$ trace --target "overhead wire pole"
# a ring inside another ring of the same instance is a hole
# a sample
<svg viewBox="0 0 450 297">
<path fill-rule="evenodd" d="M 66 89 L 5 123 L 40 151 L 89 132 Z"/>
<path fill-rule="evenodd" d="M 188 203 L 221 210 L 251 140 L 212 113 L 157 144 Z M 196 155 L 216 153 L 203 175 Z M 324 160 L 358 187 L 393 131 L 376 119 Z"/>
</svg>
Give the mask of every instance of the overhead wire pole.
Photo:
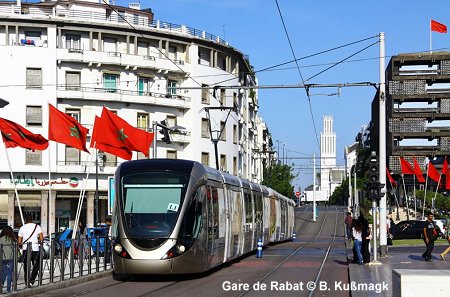
<svg viewBox="0 0 450 297">
<path fill-rule="evenodd" d="M 384 32 L 380 32 L 380 56 L 379 73 L 380 77 L 379 92 L 379 181 L 381 185 L 380 191 L 382 194 L 379 204 L 380 236 L 380 250 L 381 256 L 387 256 L 387 212 L 386 210 L 387 206 L 386 183 L 386 98 L 385 94 L 386 90 L 385 81 L 385 36 Z"/>
</svg>

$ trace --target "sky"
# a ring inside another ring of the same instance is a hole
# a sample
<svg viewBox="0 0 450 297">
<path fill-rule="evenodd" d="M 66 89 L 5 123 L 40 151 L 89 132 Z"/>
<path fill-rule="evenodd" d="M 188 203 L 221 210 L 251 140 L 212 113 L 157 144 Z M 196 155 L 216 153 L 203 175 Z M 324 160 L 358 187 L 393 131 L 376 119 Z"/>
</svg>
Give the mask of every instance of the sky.
<svg viewBox="0 0 450 297">
<path fill-rule="evenodd" d="M 220 37 L 248 56 L 255 71 L 295 60 L 290 45 L 290 42 L 297 59 L 361 40 L 369 39 L 341 49 L 299 60 L 300 74 L 294 62 L 266 71 L 257 72 L 258 83 L 262 86 L 302 84 L 302 76 L 306 83 L 325 84 L 368 82 L 379 83 L 379 46 L 377 42 L 379 33 L 385 32 L 386 65 L 393 54 L 429 51 L 430 43 L 430 19 L 450 26 L 450 0 L 371 1 L 351 0 L 346 1 L 242 0 L 171 0 L 141 0 L 141 8 L 152 8 L 154 19 L 199 29 Z M 268 126 L 273 139 L 275 148 L 282 155 L 283 146 L 297 177 L 294 181 L 295 190 L 311 185 L 313 181 L 312 162 L 310 157 L 314 154 L 319 155 L 318 137 L 323 129 L 322 124 L 323 116 L 331 114 L 334 118 L 334 130 L 337 136 L 337 164 L 344 166 L 344 148 L 353 143 L 362 126 L 370 122 L 372 101 L 376 91 L 374 87 L 349 87 L 340 89 L 332 88 L 310 88 L 310 102 L 304 89 L 271 89 L 259 91 L 259 113 Z M 432 33 L 432 49 L 448 51 L 450 47 L 448 34 Z M 320 74 L 323 70 L 344 59 L 348 60 Z M 116 5 L 127 6 L 128 1 L 116 0 Z M 282 19 L 286 27 L 286 35 Z"/>
</svg>

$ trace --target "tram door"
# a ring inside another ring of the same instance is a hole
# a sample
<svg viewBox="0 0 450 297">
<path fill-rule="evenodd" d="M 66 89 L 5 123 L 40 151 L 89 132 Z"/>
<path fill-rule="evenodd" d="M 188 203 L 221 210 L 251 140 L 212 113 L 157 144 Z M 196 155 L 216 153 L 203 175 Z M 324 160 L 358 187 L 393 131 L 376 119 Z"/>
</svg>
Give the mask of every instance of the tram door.
<svg viewBox="0 0 450 297">
<path fill-rule="evenodd" d="M 219 240 L 219 210 L 218 195 L 217 188 L 213 187 L 207 186 L 207 199 L 208 217 L 207 222 L 208 226 L 207 243 L 207 268 L 216 266 L 219 262 L 219 252 L 220 245 Z"/>
<path fill-rule="evenodd" d="M 249 190 L 245 189 L 244 190 L 244 199 L 245 215 L 244 236 L 244 253 L 250 252 L 252 248 L 254 224 L 253 218 L 254 220 L 254 214 L 253 207 L 252 196 Z"/>
</svg>

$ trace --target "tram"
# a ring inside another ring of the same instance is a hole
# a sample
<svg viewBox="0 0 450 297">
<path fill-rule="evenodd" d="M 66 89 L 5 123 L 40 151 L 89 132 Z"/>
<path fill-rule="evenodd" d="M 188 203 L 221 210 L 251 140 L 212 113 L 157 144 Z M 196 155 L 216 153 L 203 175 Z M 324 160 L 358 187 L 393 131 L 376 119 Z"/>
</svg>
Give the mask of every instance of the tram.
<svg viewBox="0 0 450 297">
<path fill-rule="evenodd" d="M 259 238 L 266 245 L 273 242 L 285 241 L 291 238 L 294 230 L 294 201 L 269 188 L 206 166 L 194 161 L 167 159 L 146 159 L 123 162 L 117 169 L 115 175 L 115 199 L 112 216 L 111 234 L 113 245 L 112 261 L 114 276 L 120 278 L 127 275 L 144 274 L 181 274 L 200 273 L 256 250 Z"/>
</svg>

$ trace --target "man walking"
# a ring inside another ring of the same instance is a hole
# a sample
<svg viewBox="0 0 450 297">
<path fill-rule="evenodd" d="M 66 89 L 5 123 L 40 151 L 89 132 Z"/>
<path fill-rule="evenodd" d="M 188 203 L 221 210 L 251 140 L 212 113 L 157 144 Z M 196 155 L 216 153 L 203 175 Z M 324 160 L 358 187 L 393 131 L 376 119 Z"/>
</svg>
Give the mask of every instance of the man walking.
<svg viewBox="0 0 450 297">
<path fill-rule="evenodd" d="M 432 213 L 428 213 L 423 230 L 423 238 L 426 245 L 426 250 L 422 255 L 423 258 L 428 262 L 432 262 L 431 257 L 432 259 L 432 253 L 434 246 L 435 235 L 437 231 L 436 231 L 434 222 L 433 221 L 433 215 Z"/>
<path fill-rule="evenodd" d="M 18 238 L 18 245 L 22 248 L 23 252 L 24 275 L 26 280 L 27 286 L 32 286 L 34 283 L 37 275 L 40 268 L 39 253 L 39 243 L 44 241 L 43 234 L 41 228 L 38 224 L 32 223 L 32 218 L 30 214 L 25 215 L 25 224 L 19 229 Z M 31 261 L 30 269 L 32 266 L 32 272 L 30 277 L 27 265 L 29 256 L 31 256 Z M 31 249 L 27 249 L 28 245 L 31 245 Z M 31 251 L 31 255 L 28 255 L 28 251 Z"/>
<path fill-rule="evenodd" d="M 351 239 L 352 235 L 352 223 L 353 219 L 350 212 L 347 212 L 347 216 L 345 217 L 346 233 L 346 239 L 349 241 Z"/>
</svg>

